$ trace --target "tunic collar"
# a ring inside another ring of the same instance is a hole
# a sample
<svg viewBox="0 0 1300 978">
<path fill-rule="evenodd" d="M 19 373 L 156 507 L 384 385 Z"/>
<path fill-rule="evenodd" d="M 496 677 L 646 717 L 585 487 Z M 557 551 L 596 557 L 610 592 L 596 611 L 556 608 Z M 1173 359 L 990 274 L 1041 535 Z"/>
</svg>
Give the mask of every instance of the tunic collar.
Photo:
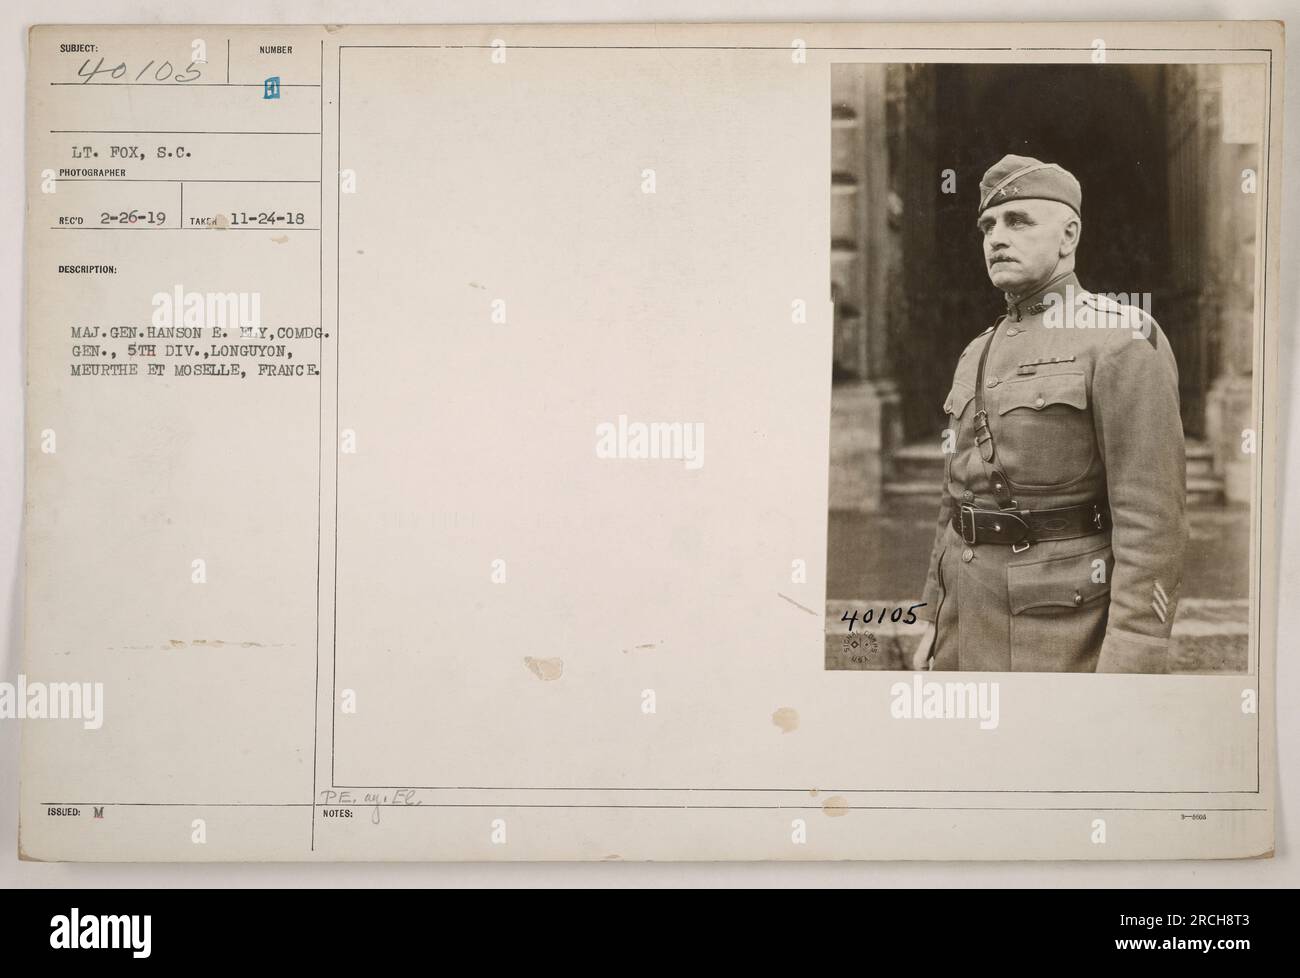
<svg viewBox="0 0 1300 978">
<path fill-rule="evenodd" d="M 1060 300 L 1064 301 L 1068 287 L 1073 287 L 1075 294 L 1082 292 L 1076 273 L 1072 270 L 1055 277 L 1039 288 L 1018 299 L 1010 293 L 1004 293 L 1008 319 L 1018 322 L 1025 317 L 1042 313 L 1047 307 L 1045 300 L 1049 293 L 1054 293 L 1060 296 Z"/>
</svg>

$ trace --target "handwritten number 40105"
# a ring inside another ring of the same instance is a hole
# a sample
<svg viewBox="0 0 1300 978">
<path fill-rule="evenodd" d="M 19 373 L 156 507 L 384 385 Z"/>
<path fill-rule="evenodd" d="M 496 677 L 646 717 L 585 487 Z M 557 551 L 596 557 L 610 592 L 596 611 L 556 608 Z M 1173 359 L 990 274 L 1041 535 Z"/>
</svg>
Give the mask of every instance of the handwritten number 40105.
<svg viewBox="0 0 1300 978">
<path fill-rule="evenodd" d="M 177 72 L 172 62 L 151 60 L 133 76 L 132 81 L 175 82 L 183 83 L 195 81 L 202 74 L 196 62 L 191 62 L 182 72 Z M 120 80 L 131 72 L 127 63 L 123 62 L 107 67 L 102 56 L 93 68 L 89 58 L 78 68 L 78 74 L 84 85 L 104 75 L 114 80 Z M 146 77 L 152 71 L 151 77 Z"/>
<path fill-rule="evenodd" d="M 916 608 L 925 607 L 926 602 L 912 604 L 905 614 L 901 606 L 890 611 L 888 606 L 882 606 L 879 617 L 874 619 L 879 623 L 883 623 L 887 620 L 894 623 L 914 624 L 917 620 L 915 613 Z M 859 620 L 859 613 L 855 609 L 850 617 L 850 611 L 844 611 L 841 621 L 848 623 L 848 631 L 852 632 L 854 626 Z M 864 626 L 873 623 L 874 609 L 869 608 L 861 614 L 861 622 Z"/>
</svg>

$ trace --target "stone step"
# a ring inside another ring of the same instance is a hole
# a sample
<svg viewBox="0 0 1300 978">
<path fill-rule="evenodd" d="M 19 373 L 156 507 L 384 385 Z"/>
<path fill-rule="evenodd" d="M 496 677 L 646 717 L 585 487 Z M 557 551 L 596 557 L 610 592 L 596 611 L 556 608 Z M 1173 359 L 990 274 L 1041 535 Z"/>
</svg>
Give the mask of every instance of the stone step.
<svg viewBox="0 0 1300 978">
<path fill-rule="evenodd" d="M 1212 476 L 1193 477 L 1189 472 L 1187 480 L 1187 506 L 1192 507 L 1206 507 L 1222 505 L 1225 501 L 1223 480 Z"/>
<path fill-rule="evenodd" d="M 887 498 L 909 499 L 933 497 L 936 503 L 939 501 L 942 478 L 941 470 L 934 479 L 918 479 L 905 482 L 891 481 L 886 482 L 884 488 Z"/>
<path fill-rule="evenodd" d="M 945 462 L 941 456 L 937 458 L 911 458 L 901 459 L 894 457 L 892 481 L 911 482 L 941 479 L 944 469 Z M 1188 461 L 1186 472 L 1188 481 L 1209 480 L 1217 483 L 1221 481 L 1214 475 L 1212 464 L 1207 460 Z"/>
<path fill-rule="evenodd" d="M 917 442 L 897 448 L 891 455 L 892 471 L 884 485 L 886 499 L 938 498 L 938 488 L 941 484 L 945 465 L 944 455 L 935 444 L 928 442 Z M 1212 472 L 1213 457 L 1209 446 L 1200 441 L 1188 441 L 1187 446 L 1187 490 L 1189 507 L 1204 507 L 1220 505 L 1224 502 L 1224 482 Z"/>
<path fill-rule="evenodd" d="M 942 472 L 944 467 L 944 456 L 937 446 L 912 444 L 896 450 L 891 455 L 895 474 L 900 481 L 909 481 Z M 1212 452 L 1202 446 L 1194 453 L 1189 445 L 1186 470 L 1188 478 L 1214 478 Z"/>
<path fill-rule="evenodd" d="M 910 459 L 901 464 L 894 458 L 893 474 L 885 485 L 885 492 L 891 492 L 891 484 L 905 485 L 911 482 L 931 482 L 936 485 L 944 476 L 944 459 L 934 460 Z M 1210 489 L 1222 490 L 1223 482 L 1206 463 L 1198 463 L 1194 466 L 1188 462 L 1187 471 L 1187 491 L 1191 493 L 1194 485 L 1198 493 Z"/>
<path fill-rule="evenodd" d="M 1173 628 L 1169 664 L 1170 671 L 1182 674 L 1245 674 L 1248 670 L 1249 630 L 1249 602 L 1244 599 L 1221 599 L 1188 597 L 1180 602 Z M 825 622 L 825 664 L 828 669 L 859 670 L 903 670 L 925 624 L 919 621 L 911 625 L 891 622 L 863 624 L 864 615 L 869 610 L 877 616 L 882 605 L 891 611 L 901 607 L 905 615 L 915 598 L 895 600 L 831 600 L 827 602 Z M 859 615 L 851 633 L 843 615 Z"/>
<path fill-rule="evenodd" d="M 931 500 L 937 505 L 939 501 L 942 478 L 942 468 L 932 478 L 914 479 L 907 481 L 887 481 L 884 486 L 885 497 L 888 502 L 923 501 Z M 1189 508 L 1209 508 L 1224 504 L 1224 488 L 1221 480 L 1210 478 L 1195 478 L 1188 477 L 1187 484 L 1187 504 Z"/>
<path fill-rule="evenodd" d="M 929 457 L 941 454 L 936 444 L 927 440 L 914 442 L 899 447 L 894 450 L 894 457 Z M 1213 453 L 1208 443 L 1197 439 L 1186 439 L 1185 444 L 1185 454 L 1188 459 L 1213 459 Z"/>
</svg>

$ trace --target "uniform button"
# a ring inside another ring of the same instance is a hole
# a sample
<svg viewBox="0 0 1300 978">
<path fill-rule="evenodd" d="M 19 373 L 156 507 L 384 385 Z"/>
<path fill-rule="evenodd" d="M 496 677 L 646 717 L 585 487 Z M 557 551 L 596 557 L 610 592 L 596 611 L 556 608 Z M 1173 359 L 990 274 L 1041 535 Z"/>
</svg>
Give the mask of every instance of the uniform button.
<svg viewBox="0 0 1300 978">
<path fill-rule="evenodd" d="M 987 382 L 987 388 L 993 388 L 997 386 L 1000 380 L 995 376 L 990 378 Z"/>
<path fill-rule="evenodd" d="M 968 503 L 974 500 L 974 493 L 969 490 L 963 491 L 963 500 Z"/>
<path fill-rule="evenodd" d="M 1080 592 L 1076 591 L 1074 595 L 1073 601 L 1076 606 L 1081 605 L 1083 598 Z"/>
<path fill-rule="evenodd" d="M 1037 408 L 1041 408 L 1045 405 L 1045 401 L 1043 397 L 1040 396 L 1035 399 L 1035 405 Z"/>
<path fill-rule="evenodd" d="M 974 558 L 974 553 L 972 549 L 966 548 L 962 553 L 962 558 L 963 562 L 969 562 Z"/>
</svg>

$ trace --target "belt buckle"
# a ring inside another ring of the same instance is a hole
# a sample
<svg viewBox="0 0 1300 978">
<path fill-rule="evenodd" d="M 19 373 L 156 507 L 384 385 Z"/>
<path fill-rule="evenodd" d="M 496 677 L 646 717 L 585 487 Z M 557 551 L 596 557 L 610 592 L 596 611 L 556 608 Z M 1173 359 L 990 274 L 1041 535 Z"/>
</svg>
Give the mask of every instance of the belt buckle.
<svg viewBox="0 0 1300 978">
<path fill-rule="evenodd" d="M 977 545 L 977 537 L 974 512 L 974 505 L 962 504 L 959 508 L 959 523 L 963 541 L 972 546 Z M 970 536 L 967 536 L 966 527 L 966 519 L 968 511 L 970 515 Z"/>
<path fill-rule="evenodd" d="M 1013 554 L 1019 554 L 1028 550 L 1032 543 L 1032 530 L 1029 525 L 1026 518 L 1021 516 L 1018 512 L 1009 510 L 1004 513 L 1004 515 L 1014 520 L 1022 525 L 1025 529 L 1026 537 L 1018 542 L 1010 545 L 1010 549 Z"/>
</svg>

